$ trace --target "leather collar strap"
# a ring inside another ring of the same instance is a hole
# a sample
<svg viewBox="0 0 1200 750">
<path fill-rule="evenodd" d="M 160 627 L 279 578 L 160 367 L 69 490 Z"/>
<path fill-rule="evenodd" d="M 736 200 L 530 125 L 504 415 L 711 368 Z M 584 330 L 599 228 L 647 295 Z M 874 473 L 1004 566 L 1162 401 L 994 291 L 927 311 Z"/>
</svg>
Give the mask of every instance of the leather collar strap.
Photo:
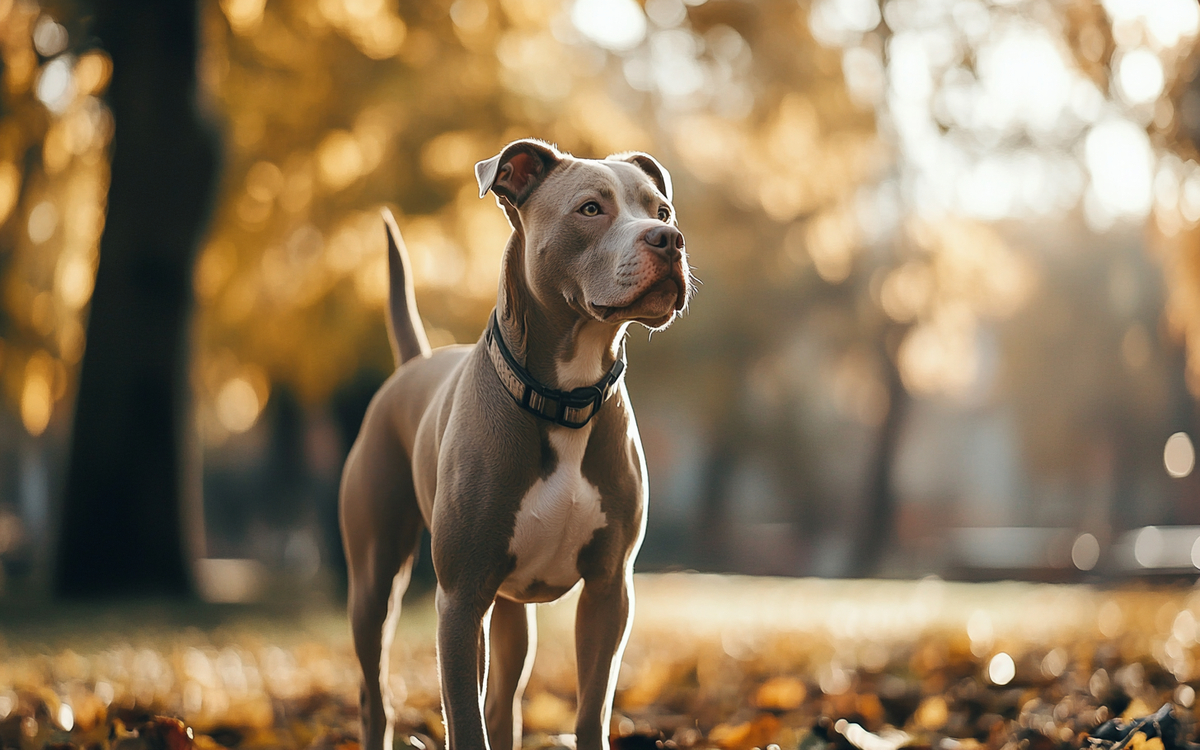
<svg viewBox="0 0 1200 750">
<path fill-rule="evenodd" d="M 567 391 L 549 388 L 536 381 L 524 367 L 518 364 L 506 345 L 500 332 L 495 311 L 493 311 L 486 333 L 489 354 L 501 382 L 519 406 L 541 418 L 569 428 L 578 429 L 586 425 L 615 391 L 626 366 L 624 344 L 614 365 L 599 382 L 591 386 L 586 386 Z"/>
</svg>

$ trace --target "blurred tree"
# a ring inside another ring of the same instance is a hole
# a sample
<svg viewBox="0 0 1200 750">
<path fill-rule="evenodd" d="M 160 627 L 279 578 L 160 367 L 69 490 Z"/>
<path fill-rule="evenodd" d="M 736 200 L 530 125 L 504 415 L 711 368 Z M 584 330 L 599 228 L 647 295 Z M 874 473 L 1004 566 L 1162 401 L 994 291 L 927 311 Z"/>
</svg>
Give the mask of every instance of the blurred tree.
<svg viewBox="0 0 1200 750">
<path fill-rule="evenodd" d="M 5 473 L 9 494 L 0 500 L 0 514 L 15 510 L 18 523 L 23 525 L 15 551 L 25 548 L 38 574 L 51 562 L 53 504 L 61 496 L 64 459 L 78 368 L 84 349 L 84 324 L 93 289 L 99 239 L 103 228 L 109 176 L 108 146 L 112 135 L 112 115 L 100 97 L 110 80 L 111 61 L 89 35 L 89 8 L 73 2 L 55 2 L 47 9 L 34 2 L 0 4 L 0 58 L 4 64 L 0 110 L 0 274 L 4 296 L 0 312 L 0 384 L 6 397 L 0 432 L 0 448 L 12 468 Z"/>
<path fill-rule="evenodd" d="M 196 2 L 97 0 L 94 30 L 113 59 L 113 76 L 108 97 L 116 124 L 107 214 L 81 376 L 55 576 L 55 591 L 62 596 L 186 595 L 191 592 L 190 561 L 198 552 L 199 477 L 191 435 L 188 334 L 193 256 L 205 224 L 217 171 L 215 141 L 197 108 L 195 80 L 198 34 Z"/>
<path fill-rule="evenodd" d="M 852 100 L 836 52 L 814 43 L 807 4 L 711 2 L 687 8 L 687 14 L 672 26 L 667 3 L 648 3 L 647 10 L 656 26 L 647 48 L 627 52 L 623 75 L 647 92 L 647 118 L 660 123 L 657 135 L 670 163 L 684 166 L 678 202 L 690 209 L 681 215 L 703 286 L 694 315 L 666 340 L 637 355 L 666 382 L 684 378 L 698 392 L 711 442 L 700 485 L 699 564 L 709 569 L 749 568 L 759 572 L 786 573 L 812 569 L 824 537 L 861 524 L 891 532 L 865 513 L 876 485 L 863 486 L 861 498 L 848 498 L 828 485 L 813 457 L 820 440 L 805 423 L 807 407 L 800 399 L 807 375 L 793 353 L 809 322 L 830 316 L 848 323 L 831 336 L 829 358 L 836 361 L 864 347 L 873 353 L 881 316 L 863 301 L 872 269 L 858 259 L 862 249 L 856 207 L 860 190 L 885 174 L 890 160 L 878 141 L 874 113 Z M 730 536 L 747 522 L 739 481 L 748 466 L 762 466 L 785 506 L 766 515 L 793 528 L 787 549 L 757 563 L 738 559 L 737 549 L 748 541 Z M 655 51 L 684 32 L 695 35 L 696 65 L 707 74 L 701 94 L 680 95 L 678 82 L 665 75 L 673 66 L 686 70 L 687 60 L 662 59 Z M 886 407 L 872 354 L 855 360 L 847 377 L 861 383 L 872 406 L 846 404 L 847 412 L 864 412 L 864 426 L 883 425 Z M 638 64 L 658 72 L 639 82 Z M 845 575 L 847 562 L 825 571 Z M 890 467 L 890 452 L 880 458 Z"/>
<path fill-rule="evenodd" d="M 423 313 L 436 343 L 473 340 L 494 301 L 500 254 L 510 228 L 491 201 L 479 201 L 470 167 L 513 137 L 538 135 L 584 157 L 631 149 L 653 150 L 674 171 L 691 253 L 706 281 L 697 319 L 638 355 L 635 377 L 648 388 L 688 377 L 715 452 L 737 445 L 736 455 L 707 464 L 712 471 L 736 467 L 752 445 L 760 445 L 792 501 L 783 513 L 803 517 L 811 486 L 793 413 L 775 410 L 773 427 L 760 429 L 743 411 L 753 373 L 774 356 L 784 324 L 810 305 L 812 287 L 847 278 L 852 267 L 855 190 L 881 167 L 872 113 L 849 100 L 835 53 L 811 43 L 805 10 L 791 2 L 655 2 L 624 16 L 628 27 L 587 21 L 587 4 L 516 0 L 391 5 L 328 0 L 284 5 L 228 2 L 208 6 L 204 81 L 231 121 L 226 197 L 198 267 L 201 423 L 210 445 L 250 428 L 266 403 L 272 382 L 288 382 L 306 405 L 317 404 L 362 368 L 384 371 L 391 365 L 379 312 L 386 291 L 382 233 L 377 213 L 366 206 L 394 205 L 412 255 Z M 723 475 L 706 478 L 713 564 L 735 489 Z M 837 293 L 838 305 L 857 306 L 855 294 Z M 804 534 L 820 535 L 820 525 L 803 523 Z"/>
<path fill-rule="evenodd" d="M 209 0 L 201 4 L 200 89 L 228 123 L 221 199 L 192 280 L 198 304 L 192 377 L 202 442 L 231 456 L 279 425 L 255 426 L 263 414 L 292 414 L 295 434 L 277 443 L 279 466 L 296 466 L 306 445 L 297 432 L 324 418 L 331 394 L 344 449 L 355 436 L 364 400 L 392 366 L 381 319 L 387 279 L 378 206 L 394 208 L 413 256 L 423 314 L 435 343 L 473 340 L 494 300 L 499 257 L 509 228 L 491 200 L 478 200 L 470 166 L 516 136 L 543 136 L 584 157 L 637 148 L 653 151 L 674 172 L 680 217 L 703 288 L 690 319 L 647 347 L 633 341 L 633 395 L 699 432 L 701 518 L 688 520 L 702 543 L 683 564 L 745 567 L 737 555 L 757 522 L 793 529 L 760 572 L 868 573 L 878 569 L 900 522 L 892 476 L 906 413 L 939 403 L 964 412 L 1014 403 L 1035 471 L 1106 462 L 1071 444 L 1083 414 L 1100 426 L 1119 466 L 1129 461 L 1121 442 L 1153 441 L 1161 404 L 1144 364 L 1155 355 L 1155 327 L 1146 310 L 1113 313 L 1111 300 L 1088 305 L 1060 280 L 1080 267 L 1051 268 L 1035 251 L 1046 225 L 1062 223 L 1071 242 L 1141 225 L 1150 192 L 1170 293 L 1169 325 L 1199 347 L 1200 172 L 1194 146 L 1200 114 L 1194 73 L 1195 2 L 1182 0 L 924 4 L 913 0 L 437 0 Z M 54 52 L 58 29 L 33 3 L 0 4 L 6 104 L 0 131 L 0 235 L 16 252 L 4 254 L 3 384 L 34 439 L 69 408 L 70 383 L 83 347 L 79 318 L 89 301 L 106 185 L 107 112 L 96 98 L 107 75 L 103 53 Z M 1114 327 L 1077 338 L 1048 324 L 1065 317 L 1037 282 L 1045 275 L 1076 314 Z M 1125 289 L 1128 258 L 1116 251 L 1093 254 L 1087 278 Z M 1076 371 L 1116 345 L 1125 365 L 1074 388 Z M 1000 387 L 988 379 L 997 330 L 1009 372 Z M 766 484 L 775 506 L 754 517 L 748 498 Z M 115 202 L 108 234 L 132 236 Z M 88 352 L 110 346 L 102 327 L 93 330 Z M 141 263 L 142 276 L 185 274 Z M 127 205 L 130 193 L 114 184 L 113 199 Z M 298 400 L 267 406 L 285 391 Z M 284 511 L 296 484 L 274 504 Z M 332 518 L 332 494 L 318 513 Z"/>
<path fill-rule="evenodd" d="M 1196 4 L 1190 0 L 1151 2 L 1094 1 L 924 5 L 907 0 L 813 0 L 809 19 L 813 35 L 822 45 L 842 49 L 842 70 L 855 100 L 873 107 L 895 158 L 876 195 L 886 196 L 890 182 L 898 199 L 875 226 L 881 252 L 859 255 L 871 267 L 871 299 L 891 323 L 875 330 L 893 341 L 882 358 L 893 405 L 909 396 L 948 399 L 982 407 L 997 397 L 988 382 L 985 337 L 1037 296 L 1039 279 L 1050 269 L 1039 253 L 1048 241 L 1014 229 L 1056 219 L 1069 245 L 1075 233 L 1117 234 L 1140 225 L 1154 201 L 1179 193 L 1184 164 L 1157 162 L 1147 130 L 1160 145 L 1186 112 L 1160 95 L 1193 45 L 1198 29 Z M 1085 337 L 1064 324 L 1079 311 L 1036 308 L 1045 328 L 1007 334 L 1005 400 L 1019 410 L 1028 465 L 1060 472 L 1068 465 L 1111 481 L 1116 505 L 1132 505 L 1132 469 L 1145 467 L 1143 444 L 1161 412 L 1146 369 L 1130 384 L 1122 379 L 1144 365 L 1153 347 L 1139 318 L 1138 280 L 1123 252 L 1094 253 L 1096 267 L 1073 264 L 1070 273 L 1107 276 L 1111 292 L 1093 313 Z M 892 405 L 881 427 L 874 466 L 868 472 L 867 510 L 856 536 L 857 573 L 870 572 L 888 533 L 871 525 L 888 526 L 892 518 L 883 457 L 896 412 Z M 1108 337 L 1100 319 L 1126 330 L 1120 347 L 1127 366 L 1094 378 L 1070 361 L 1072 356 L 1095 358 L 1106 348 L 1091 337 Z M 1068 402 L 1093 416 L 1104 438 L 1065 440 Z M 1021 351 L 1044 337 L 1058 340 L 1036 363 Z M 1058 301 L 1071 297 L 1070 283 L 1056 277 Z M 1081 448 L 1109 458 L 1086 460 L 1070 453 Z M 1073 393 L 1051 397 L 1060 382 Z M 1121 390 L 1122 398 L 1102 396 L 1109 389 Z M 1181 319 L 1196 321 L 1199 306 Z M 1200 218 L 1200 181 L 1194 214 Z M 1063 368 L 1058 378 L 1046 370 Z"/>
<path fill-rule="evenodd" d="M 1109 107 L 1146 134 L 1145 156 L 1137 160 L 1100 146 L 1100 138 L 1089 144 L 1105 160 L 1118 165 L 1113 182 L 1130 186 L 1145 222 L 1146 245 L 1161 268 L 1165 296 L 1160 319 L 1131 314 L 1117 346 L 1128 378 L 1108 400 L 1104 426 L 1110 444 L 1115 445 L 1119 481 L 1112 508 L 1113 525 L 1119 530 L 1154 522 L 1145 512 L 1146 500 L 1134 485 L 1130 464 L 1138 457 L 1161 468 L 1166 437 L 1176 431 L 1200 435 L 1196 401 L 1200 398 L 1200 215 L 1200 46 L 1200 8 L 1191 0 L 1164 0 L 1155 4 L 1109 2 L 1077 2 L 1064 8 L 1063 28 L 1075 62 L 1109 99 Z M 1172 478 L 1175 502 L 1169 513 L 1173 522 L 1188 523 L 1200 517 L 1200 482 L 1195 475 Z M 1108 294 L 1115 306 L 1136 310 L 1138 305 L 1122 301 L 1123 279 L 1131 274 L 1126 260 L 1111 265 Z M 1157 360 L 1165 363 L 1169 379 L 1165 388 L 1149 388 L 1144 373 Z M 1145 414 L 1167 411 L 1166 427 L 1145 421 Z M 1093 190 L 1103 186 L 1102 175 L 1093 173 Z"/>
<path fill-rule="evenodd" d="M 874 572 L 896 531 L 892 472 L 910 398 L 970 399 L 981 378 L 984 328 L 1013 315 L 1035 287 L 1037 264 L 991 221 L 1071 210 L 1081 199 L 1079 151 L 1100 117 L 1083 105 L 1107 102 L 1113 45 L 1105 9 L 1097 2 L 988 5 L 974 15 L 897 0 L 815 0 L 811 3 L 655 0 L 588 16 L 603 4 L 546 0 L 461 0 L 432 4 L 301 0 L 288 4 L 224 1 L 206 5 L 202 80 L 231 125 L 224 199 L 197 269 L 199 422 L 210 445 L 253 427 L 276 383 L 287 383 L 309 409 L 366 369 L 381 377 L 390 366 L 379 314 L 386 289 L 377 205 L 393 204 L 413 254 L 423 312 L 437 342 L 474 339 L 494 298 L 497 262 L 508 228 L 496 208 L 473 193 L 471 165 L 514 136 L 539 135 L 586 156 L 631 148 L 651 149 L 675 171 L 691 253 L 706 284 L 693 319 L 636 357 L 648 391 L 664 398 L 674 383 L 687 378 L 713 460 L 705 462 L 703 536 L 710 564 L 722 565 L 742 471 L 750 460 L 763 464 L 789 505 L 781 513 L 798 529 L 797 547 L 813 548 L 833 533 L 848 540 L 843 563 L 825 572 Z M 854 434 L 857 481 L 835 487 L 807 457 L 814 439 L 801 423 L 812 416 L 794 394 L 805 387 L 787 347 L 812 334 L 823 338 L 814 399 L 826 399 Z M 1013 70 L 1042 65 L 1048 87 L 1035 102 L 1014 94 Z M 1084 205 L 1090 223 L 1112 220 Z M 1029 177 L 1032 163 L 1057 179 Z M 1022 193 L 1010 185 L 1042 185 Z"/>
<path fill-rule="evenodd" d="M 1169 331 L 1185 343 L 1187 385 L 1193 397 L 1200 398 L 1200 105 L 1200 49 L 1192 38 L 1188 43 L 1166 49 L 1164 56 L 1164 91 L 1150 124 L 1160 155 L 1155 183 L 1154 220 L 1151 226 L 1152 237 L 1162 256 L 1164 275 L 1168 291 L 1167 320 Z M 1116 45 L 1110 41 L 1106 48 L 1111 51 Z"/>
</svg>

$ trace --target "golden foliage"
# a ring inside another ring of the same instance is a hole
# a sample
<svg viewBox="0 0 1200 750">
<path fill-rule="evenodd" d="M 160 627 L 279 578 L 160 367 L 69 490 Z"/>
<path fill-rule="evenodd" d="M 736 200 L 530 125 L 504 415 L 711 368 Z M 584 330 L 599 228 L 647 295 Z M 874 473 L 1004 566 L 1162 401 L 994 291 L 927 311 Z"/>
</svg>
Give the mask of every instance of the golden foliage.
<svg viewBox="0 0 1200 750">
<path fill-rule="evenodd" d="M 711 186 L 728 188 L 756 215 L 786 223 L 820 213 L 813 244 L 819 270 L 844 276 L 856 247 L 847 193 L 881 166 L 871 117 L 851 103 L 835 72 L 818 72 L 794 60 L 756 20 L 707 10 L 659 34 L 683 45 L 675 58 L 645 60 L 646 46 L 623 54 L 605 52 L 578 37 L 561 2 L 465 0 L 420 8 L 402 5 L 396 21 L 404 26 L 386 55 L 376 35 L 389 5 L 372 0 L 305 0 L 282 6 L 252 0 L 224 0 L 205 13 L 205 89 L 230 125 L 225 183 L 213 230 L 197 264 L 199 371 L 217 359 L 260 366 L 271 381 L 288 383 L 308 402 L 324 398 L 359 368 L 390 368 L 382 322 L 387 280 L 380 206 L 389 206 L 397 216 L 412 258 L 418 296 L 432 339 L 473 340 L 495 296 L 500 256 L 511 228 L 491 200 L 479 200 L 472 167 L 514 137 L 539 136 L 586 157 L 633 149 L 651 150 L 669 162 L 686 183 L 689 171 Z M 731 96 L 680 106 L 630 88 L 622 70 L 634 63 L 710 70 Z M 772 30 L 807 35 L 806 26 L 791 4 L 778 1 L 756 11 Z M 202 424 L 217 426 L 208 438 L 221 440 L 220 420 L 213 415 L 224 380 L 204 376 Z M 757 72 L 771 88 L 755 104 L 748 76 L 760 49 L 764 57 Z M 731 114 L 720 109 L 738 96 L 754 105 Z M 804 54 L 827 54 L 810 45 Z"/>
<path fill-rule="evenodd" d="M 3 390 L 29 433 L 37 437 L 50 426 L 63 399 L 71 392 L 84 346 L 84 323 L 94 284 L 109 178 L 107 149 L 113 130 L 112 116 L 101 100 L 111 74 L 111 61 L 100 49 L 73 54 L 65 28 L 35 3 L 0 3 L 0 51 L 5 71 L 3 98 L 4 117 L 0 121 L 0 239 L 9 250 L 2 262 L 5 320 L 0 347 Z M 44 35 L 38 52 L 33 48 L 38 33 Z"/>
<path fill-rule="evenodd" d="M 766 288 L 786 299 L 809 272 L 830 285 L 862 283 L 890 321 L 910 328 L 895 353 L 906 387 L 917 393 L 961 393 L 975 380 L 978 321 L 1009 316 L 1029 297 L 1037 276 L 1033 262 L 983 219 L 916 210 L 911 198 L 900 198 L 894 233 L 865 192 L 905 169 L 902 138 L 877 136 L 876 121 L 886 110 L 888 30 L 882 26 L 839 48 L 814 39 L 809 7 L 781 0 L 737 7 L 719 2 L 685 7 L 682 17 L 653 17 L 642 42 L 629 49 L 607 50 L 571 24 L 569 4 L 555 0 L 472 0 L 395 4 L 381 0 L 212 0 L 203 12 L 202 99 L 225 124 L 224 178 L 212 228 L 196 261 L 196 382 L 206 436 L 214 441 L 262 410 L 273 384 L 287 384 L 309 402 L 325 399 L 357 370 L 390 368 L 382 321 L 387 279 L 379 207 L 391 207 L 409 244 L 425 323 L 437 343 L 474 339 L 492 302 L 508 224 L 490 200 L 478 200 L 471 166 L 516 136 L 541 136 L 588 157 L 629 149 L 652 150 L 674 171 L 691 253 L 701 273 L 722 277 L 733 291 Z M 30 3 L 1 5 L 6 116 L 0 123 L 0 224 L 15 250 L 4 274 L 5 305 L 14 323 L 3 348 L 4 383 L 11 404 L 41 388 L 25 374 L 30 356 L 44 350 L 71 373 L 80 359 L 103 222 L 111 117 L 99 98 L 111 74 L 111 61 L 96 49 L 40 62 L 30 39 L 41 12 Z M 1178 155 L 1168 170 L 1176 182 L 1156 176 L 1155 232 L 1165 260 L 1170 324 L 1200 352 L 1200 274 L 1192 252 L 1200 209 L 1200 168 L 1179 123 L 1192 40 L 1157 40 L 1154 22 L 1142 20 L 1164 63 L 1167 110 L 1153 104 L 1150 125 L 1162 148 Z M 1095 1 L 1065 5 L 1058 30 L 1078 72 L 1107 90 L 1120 45 Z M 926 118 L 947 132 L 969 132 L 931 103 Z M 52 103 L 43 82 L 58 69 L 69 73 Z M 748 309 L 730 325 L 766 326 Z M 1200 382 L 1200 358 L 1190 357 L 1191 383 Z M 40 164 L 23 157 L 40 148 Z"/>
</svg>

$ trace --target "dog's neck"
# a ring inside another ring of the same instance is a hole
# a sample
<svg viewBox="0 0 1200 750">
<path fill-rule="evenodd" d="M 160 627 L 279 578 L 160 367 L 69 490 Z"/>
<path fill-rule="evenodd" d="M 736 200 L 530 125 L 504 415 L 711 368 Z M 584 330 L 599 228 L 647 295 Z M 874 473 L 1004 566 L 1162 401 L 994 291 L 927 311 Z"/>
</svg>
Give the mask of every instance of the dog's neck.
<svg viewBox="0 0 1200 750">
<path fill-rule="evenodd" d="M 504 258 L 497 304 L 497 323 L 505 342 L 516 360 L 540 383 L 554 389 L 567 390 L 595 384 L 615 364 L 628 323 L 609 324 L 584 317 L 561 303 L 560 309 L 551 310 L 531 293 L 519 264 L 523 261 L 522 237 L 514 233 Z"/>
<path fill-rule="evenodd" d="M 619 347 L 628 324 L 607 324 L 573 315 L 566 316 L 548 311 L 531 299 L 518 306 L 508 306 L 502 298 L 498 303 L 497 323 L 505 342 L 517 361 L 540 383 L 554 389 L 567 390 L 595 384 L 612 368 L 619 354 Z"/>
</svg>

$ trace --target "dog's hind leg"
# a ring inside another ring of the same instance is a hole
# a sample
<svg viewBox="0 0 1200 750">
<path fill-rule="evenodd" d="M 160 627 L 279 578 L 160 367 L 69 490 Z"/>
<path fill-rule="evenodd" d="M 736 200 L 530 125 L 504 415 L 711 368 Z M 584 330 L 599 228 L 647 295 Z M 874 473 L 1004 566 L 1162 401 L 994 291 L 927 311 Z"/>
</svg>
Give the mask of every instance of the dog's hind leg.
<svg viewBox="0 0 1200 750">
<path fill-rule="evenodd" d="M 520 750 L 522 734 L 521 699 L 532 668 L 536 646 L 536 605 L 518 603 L 498 596 L 491 612 L 490 637 L 491 655 L 486 686 L 485 705 L 486 723 L 491 750 Z"/>
<path fill-rule="evenodd" d="M 400 603 L 409 581 L 412 565 L 412 558 L 403 563 L 391 583 L 389 595 L 377 590 L 360 597 L 351 604 L 355 650 L 363 669 L 364 679 L 360 694 L 363 745 L 370 750 L 391 748 L 394 719 L 394 704 L 389 682 L 389 664 L 390 650 L 401 608 Z"/>
<path fill-rule="evenodd" d="M 363 674 L 360 700 L 362 713 L 362 742 L 365 750 L 390 750 L 394 711 L 389 683 L 389 653 L 401 607 L 401 600 L 409 582 L 415 551 L 423 525 L 411 479 L 411 472 L 405 462 L 392 462 L 386 471 L 373 471 L 371 455 L 355 449 L 348 460 L 342 486 L 341 515 L 344 542 L 350 576 L 348 605 L 355 649 Z"/>
</svg>

